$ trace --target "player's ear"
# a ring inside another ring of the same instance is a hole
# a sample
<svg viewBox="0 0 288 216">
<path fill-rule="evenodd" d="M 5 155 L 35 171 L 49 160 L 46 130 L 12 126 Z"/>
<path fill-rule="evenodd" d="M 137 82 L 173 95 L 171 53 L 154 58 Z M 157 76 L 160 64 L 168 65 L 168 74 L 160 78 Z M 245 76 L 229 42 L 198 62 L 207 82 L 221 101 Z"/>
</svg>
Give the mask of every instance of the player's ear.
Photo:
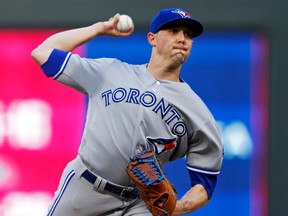
<svg viewBox="0 0 288 216">
<path fill-rule="evenodd" d="M 147 34 L 148 43 L 149 42 L 151 46 L 155 46 L 156 44 L 156 34 L 154 34 L 150 32 Z"/>
</svg>

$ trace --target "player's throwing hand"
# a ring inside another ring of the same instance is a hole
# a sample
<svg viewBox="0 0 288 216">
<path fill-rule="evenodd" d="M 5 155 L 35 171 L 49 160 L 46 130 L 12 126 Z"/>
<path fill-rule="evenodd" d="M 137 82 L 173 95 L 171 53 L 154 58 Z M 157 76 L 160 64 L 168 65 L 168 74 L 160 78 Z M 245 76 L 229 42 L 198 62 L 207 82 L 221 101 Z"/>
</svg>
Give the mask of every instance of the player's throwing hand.
<svg viewBox="0 0 288 216">
<path fill-rule="evenodd" d="M 129 31 L 124 32 L 119 30 L 117 27 L 117 25 L 120 20 L 120 15 L 121 14 L 117 13 L 107 21 L 104 21 L 103 24 L 104 25 L 102 34 L 104 35 L 111 36 L 127 36 L 131 35 L 134 31 L 135 26 L 134 26 L 133 22 L 132 25 L 130 27 Z"/>
</svg>

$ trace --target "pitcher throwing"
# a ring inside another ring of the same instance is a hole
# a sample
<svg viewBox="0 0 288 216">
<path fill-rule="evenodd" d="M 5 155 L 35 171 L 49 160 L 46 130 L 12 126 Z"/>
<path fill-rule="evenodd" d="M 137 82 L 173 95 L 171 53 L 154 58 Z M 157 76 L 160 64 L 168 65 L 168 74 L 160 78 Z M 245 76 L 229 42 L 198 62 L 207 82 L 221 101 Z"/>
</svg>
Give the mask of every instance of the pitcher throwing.
<svg viewBox="0 0 288 216">
<path fill-rule="evenodd" d="M 182 65 L 189 57 L 194 39 L 203 33 L 203 26 L 186 11 L 180 8 L 168 8 L 160 11 L 152 20 L 147 38 L 152 50 L 149 62 L 138 65 L 134 65 L 112 58 L 87 59 L 72 53 L 75 48 L 99 36 L 123 37 L 131 35 L 134 30 L 134 26 L 127 32 L 121 32 L 117 29 L 120 13 L 105 21 L 100 21 L 90 26 L 63 31 L 49 37 L 45 41 L 32 51 L 32 56 L 47 76 L 88 96 L 89 100 L 85 126 L 77 157 L 67 165 L 63 172 L 57 191 L 48 211 L 48 216 L 136 215 L 143 216 L 152 214 L 143 199 L 139 196 L 140 192 L 127 173 L 126 168 L 131 158 L 144 151 L 152 151 L 159 164 L 154 170 L 161 172 L 162 167 L 169 162 L 185 157 L 188 171 L 190 176 L 191 187 L 184 196 L 179 198 L 171 210 L 166 211 L 164 207 L 171 194 L 168 192 L 152 204 L 163 210 L 163 215 L 180 215 L 192 212 L 202 207 L 209 202 L 212 196 L 222 164 L 223 156 L 223 148 L 220 132 L 212 115 L 204 103 L 181 77 L 180 73 Z M 132 168 L 131 175 L 137 175 L 149 187 L 151 183 L 140 170 L 135 172 Z M 165 177 L 161 177 L 152 182 L 160 182 Z"/>
</svg>

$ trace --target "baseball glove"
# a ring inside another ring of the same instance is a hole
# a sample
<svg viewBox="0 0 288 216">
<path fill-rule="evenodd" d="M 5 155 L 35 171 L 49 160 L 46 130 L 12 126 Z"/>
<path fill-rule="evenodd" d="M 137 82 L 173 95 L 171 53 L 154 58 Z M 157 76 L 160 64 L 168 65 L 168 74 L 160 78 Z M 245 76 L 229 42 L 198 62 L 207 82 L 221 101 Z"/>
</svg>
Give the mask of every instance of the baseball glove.
<svg viewBox="0 0 288 216">
<path fill-rule="evenodd" d="M 131 158 L 126 169 L 126 171 L 138 190 L 138 193 L 140 197 L 145 203 L 153 216 L 168 216 L 173 214 L 175 207 L 177 199 L 177 193 L 173 185 L 169 181 L 163 172 L 161 168 L 157 158 L 154 152 L 146 150 Z"/>
</svg>

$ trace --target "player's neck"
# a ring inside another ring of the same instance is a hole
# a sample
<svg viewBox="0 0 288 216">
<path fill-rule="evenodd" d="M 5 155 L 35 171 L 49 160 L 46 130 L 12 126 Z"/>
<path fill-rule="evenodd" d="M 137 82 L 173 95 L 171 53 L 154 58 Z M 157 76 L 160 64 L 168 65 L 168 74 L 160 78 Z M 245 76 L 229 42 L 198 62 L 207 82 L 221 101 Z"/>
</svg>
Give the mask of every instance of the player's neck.
<svg viewBox="0 0 288 216">
<path fill-rule="evenodd" d="M 156 63 L 156 64 L 150 61 L 148 65 L 147 64 L 147 69 L 150 74 L 155 77 L 156 80 L 168 80 L 178 82 L 180 82 L 179 76 L 181 67 L 181 65 L 177 67 L 173 68 L 166 65 Z"/>
</svg>

